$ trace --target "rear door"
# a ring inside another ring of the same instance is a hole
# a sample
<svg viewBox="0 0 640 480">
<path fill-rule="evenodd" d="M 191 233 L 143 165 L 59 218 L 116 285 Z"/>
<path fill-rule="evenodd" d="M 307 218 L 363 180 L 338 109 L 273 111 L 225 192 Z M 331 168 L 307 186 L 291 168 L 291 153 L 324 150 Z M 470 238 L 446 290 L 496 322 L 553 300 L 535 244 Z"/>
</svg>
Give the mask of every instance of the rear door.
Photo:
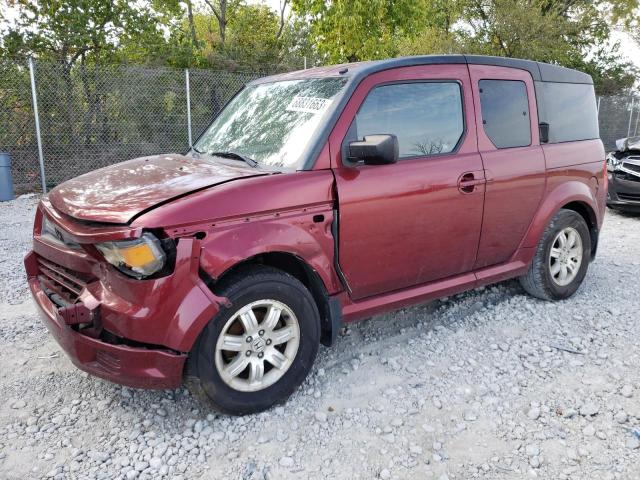
<svg viewBox="0 0 640 480">
<path fill-rule="evenodd" d="M 484 166 L 487 183 L 481 236 L 475 264 L 475 269 L 502 263 L 508 260 L 516 250 L 527 230 L 542 199 L 545 189 L 545 158 L 540 146 L 537 110 L 534 83 L 530 73 L 524 70 L 493 66 L 469 65 L 476 115 L 478 146 Z"/>
<path fill-rule="evenodd" d="M 469 271 L 473 268 L 481 228 L 484 188 L 484 175 L 481 158 L 477 151 L 473 107 L 467 65 L 434 65 L 393 69 L 372 75 L 363 81 L 355 91 L 330 137 L 330 147 L 336 180 L 339 205 L 339 262 L 353 298 L 357 299 L 425 283 Z M 395 134 L 400 142 L 400 161 L 390 165 L 368 165 L 348 162 L 348 143 L 370 134 Z"/>
</svg>

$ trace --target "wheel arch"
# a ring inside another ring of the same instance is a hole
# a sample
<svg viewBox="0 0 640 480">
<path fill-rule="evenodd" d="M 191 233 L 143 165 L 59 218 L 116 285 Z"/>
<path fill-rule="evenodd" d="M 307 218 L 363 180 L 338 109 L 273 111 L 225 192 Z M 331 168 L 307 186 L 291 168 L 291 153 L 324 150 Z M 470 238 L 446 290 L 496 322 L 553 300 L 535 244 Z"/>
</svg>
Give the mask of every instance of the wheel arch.
<svg viewBox="0 0 640 480">
<path fill-rule="evenodd" d="M 581 215 L 587 225 L 590 233 L 591 245 L 591 259 L 594 259 L 596 254 L 599 234 L 596 214 L 593 208 L 588 204 L 582 201 L 572 201 L 559 208 L 564 209 L 571 210 Z"/>
<path fill-rule="evenodd" d="M 601 220 L 598 216 L 596 207 L 597 202 L 591 189 L 585 183 L 577 181 L 570 181 L 560 185 L 546 195 L 523 240 L 521 247 L 530 248 L 536 248 L 545 229 L 553 217 L 562 209 L 572 210 L 581 215 L 589 228 L 591 240 L 591 257 L 595 256 Z"/>
<path fill-rule="evenodd" d="M 231 276 L 243 269 L 265 265 L 280 270 L 292 276 L 301 282 L 310 292 L 315 301 L 320 314 L 322 331 L 321 342 L 329 347 L 334 341 L 341 323 L 341 309 L 336 297 L 330 295 L 320 274 L 302 258 L 292 253 L 283 251 L 270 251 L 256 254 L 233 264 L 215 279 L 209 276 L 203 271 L 201 273 L 207 285 L 214 294 L 218 294 L 218 286 Z"/>
</svg>

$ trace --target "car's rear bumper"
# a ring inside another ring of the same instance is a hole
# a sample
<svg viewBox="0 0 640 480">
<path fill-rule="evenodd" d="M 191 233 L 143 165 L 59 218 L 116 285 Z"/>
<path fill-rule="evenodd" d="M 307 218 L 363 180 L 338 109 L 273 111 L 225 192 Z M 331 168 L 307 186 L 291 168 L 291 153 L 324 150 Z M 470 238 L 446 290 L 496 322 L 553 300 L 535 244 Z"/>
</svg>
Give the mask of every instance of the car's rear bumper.
<svg viewBox="0 0 640 480">
<path fill-rule="evenodd" d="M 50 300 L 35 276 L 29 279 L 30 290 L 37 305 L 43 322 L 74 364 L 80 369 L 98 377 L 120 384 L 138 388 L 162 389 L 177 388 L 181 384 L 184 364 L 186 355 L 166 350 L 110 344 L 98 338 L 93 338 L 69 325 L 59 312 L 59 307 Z M 36 255 L 32 251 L 29 255 Z M 29 261 L 28 255 L 25 264 Z"/>
<path fill-rule="evenodd" d="M 640 211 L 640 176 L 633 176 L 629 174 L 621 173 L 612 173 L 608 172 L 608 186 L 607 205 L 610 207 L 629 210 L 635 210 Z"/>
</svg>

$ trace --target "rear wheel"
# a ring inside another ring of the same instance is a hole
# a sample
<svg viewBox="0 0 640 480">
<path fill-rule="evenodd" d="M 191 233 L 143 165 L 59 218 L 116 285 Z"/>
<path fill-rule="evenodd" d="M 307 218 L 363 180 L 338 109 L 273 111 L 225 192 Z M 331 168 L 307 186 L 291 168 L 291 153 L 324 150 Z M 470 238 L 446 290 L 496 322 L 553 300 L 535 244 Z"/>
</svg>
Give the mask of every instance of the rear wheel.
<svg viewBox="0 0 640 480">
<path fill-rule="evenodd" d="M 536 297 L 547 300 L 558 300 L 570 297 L 576 292 L 585 277 L 589 262 L 591 250 L 591 239 L 588 227 L 583 217 L 574 211 L 562 209 L 554 217 L 545 230 L 539 243 L 532 263 L 527 273 L 520 278 L 520 283 L 527 292 Z"/>
<path fill-rule="evenodd" d="M 284 272 L 268 267 L 255 267 L 237 272 L 222 285 L 218 295 L 228 298 L 231 304 L 228 308 L 223 307 L 201 334 L 189 360 L 189 370 L 197 378 L 188 378 L 188 384 L 195 395 L 208 406 L 223 413 L 240 415 L 262 411 L 287 398 L 303 382 L 316 357 L 320 335 L 320 317 L 312 296 L 301 282 Z"/>
</svg>

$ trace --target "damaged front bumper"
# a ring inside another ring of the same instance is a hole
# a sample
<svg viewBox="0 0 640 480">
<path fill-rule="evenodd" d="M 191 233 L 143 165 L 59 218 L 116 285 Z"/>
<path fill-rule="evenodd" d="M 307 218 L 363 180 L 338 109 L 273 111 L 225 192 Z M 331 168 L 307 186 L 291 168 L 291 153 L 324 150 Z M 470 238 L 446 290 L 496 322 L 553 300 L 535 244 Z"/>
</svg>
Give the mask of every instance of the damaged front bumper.
<svg viewBox="0 0 640 480">
<path fill-rule="evenodd" d="M 608 185 L 607 205 L 613 208 L 640 211 L 640 163 L 638 166 L 638 172 L 619 171 L 609 172 Z"/>
<path fill-rule="evenodd" d="M 176 388 L 182 383 L 182 373 L 186 356 L 168 351 L 154 350 L 111 344 L 74 329 L 60 313 L 60 309 L 47 295 L 36 277 L 30 277 L 29 282 L 30 289 L 37 305 L 42 319 L 47 328 L 66 353 L 76 367 L 95 376 L 123 385 L 139 388 L 163 389 Z M 35 254 L 30 252 L 24 263 L 32 263 Z M 81 310 L 86 313 L 86 307 Z"/>
<path fill-rule="evenodd" d="M 113 382 L 133 387 L 158 389 L 175 388 L 181 385 L 185 361 L 202 328 L 215 316 L 222 300 L 215 296 L 199 277 L 199 240 L 192 238 L 179 239 L 176 246 L 175 264 L 172 272 L 164 277 L 142 280 L 127 277 L 91 251 L 90 235 L 83 235 L 84 226 L 71 224 L 63 219 L 56 225 L 81 244 L 82 248 L 68 248 L 40 236 L 39 231 L 44 213 L 55 221 L 55 212 L 48 212 L 48 205 L 43 202 L 39 209 L 34 230 L 33 250 L 25 258 L 25 266 L 32 295 L 39 309 L 43 321 L 51 333 L 77 367 L 91 374 Z"/>
</svg>

